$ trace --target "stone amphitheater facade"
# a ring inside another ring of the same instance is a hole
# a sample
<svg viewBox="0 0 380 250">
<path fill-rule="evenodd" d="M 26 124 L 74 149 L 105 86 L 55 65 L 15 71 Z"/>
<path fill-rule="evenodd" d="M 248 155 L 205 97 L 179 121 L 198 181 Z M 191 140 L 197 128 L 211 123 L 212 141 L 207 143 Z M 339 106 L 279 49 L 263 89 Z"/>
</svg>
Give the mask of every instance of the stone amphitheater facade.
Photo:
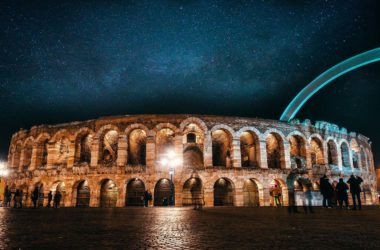
<svg viewBox="0 0 380 250">
<path fill-rule="evenodd" d="M 114 117 L 106 117 L 93 120 L 55 125 L 43 125 L 33 127 L 29 130 L 21 130 L 12 136 L 7 162 L 12 170 L 8 183 L 10 190 L 22 189 L 24 196 L 24 204 L 31 206 L 31 193 L 37 189 L 39 193 L 39 205 L 46 205 L 48 192 L 59 192 L 63 193 L 62 206 L 118 207 L 142 204 L 142 197 L 145 190 L 150 190 L 153 196 L 152 205 L 159 206 L 171 203 L 176 206 L 185 206 L 200 202 L 208 206 L 224 205 L 245 206 L 269 206 L 274 205 L 273 189 L 280 189 L 283 206 L 295 201 L 297 205 L 302 204 L 302 191 L 309 190 L 313 195 L 313 205 L 320 205 L 319 178 L 325 174 L 335 182 L 341 177 L 347 179 L 353 173 L 364 179 L 362 196 L 365 204 L 378 204 L 376 177 L 371 146 L 368 138 L 326 122 L 317 122 L 313 125 L 308 119 L 302 122 L 295 120 L 289 123 L 263 119 L 201 115 L 129 115 Z M 173 173 L 169 166 L 172 159 L 168 157 L 168 151 L 172 151 L 176 159 L 176 165 Z"/>
</svg>

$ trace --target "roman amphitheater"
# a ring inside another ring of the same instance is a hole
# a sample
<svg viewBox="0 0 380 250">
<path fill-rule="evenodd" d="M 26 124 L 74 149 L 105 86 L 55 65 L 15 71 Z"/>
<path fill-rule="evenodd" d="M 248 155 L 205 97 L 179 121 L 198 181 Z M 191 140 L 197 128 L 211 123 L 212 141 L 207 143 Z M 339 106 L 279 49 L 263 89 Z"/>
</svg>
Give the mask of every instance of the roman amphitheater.
<svg viewBox="0 0 380 250">
<path fill-rule="evenodd" d="M 320 205 L 319 178 L 326 174 L 334 183 L 341 177 L 346 179 L 353 173 L 362 177 L 364 181 L 362 199 L 366 205 L 378 203 L 375 171 L 369 139 L 364 136 L 326 122 L 294 121 L 288 123 L 265 119 L 195 115 L 129 115 L 55 125 L 43 125 L 33 127 L 29 130 L 21 130 L 13 135 L 10 145 L 8 163 L 12 171 L 8 184 L 13 193 L 17 189 L 22 190 L 24 195 L 24 205 L 31 206 L 31 193 L 38 188 L 39 196 L 38 204 L 44 207 L 47 203 L 47 195 L 50 191 L 63 193 L 62 205 L 67 206 L 114 207 L 137 206 L 143 205 L 142 198 L 145 190 L 150 190 L 153 196 L 152 206 L 172 205 L 185 206 L 201 201 L 206 206 L 274 206 L 273 188 L 279 189 L 281 193 L 280 198 L 283 206 L 295 201 L 298 205 L 302 204 L 302 193 L 307 189 L 312 192 L 312 205 Z"/>
</svg>

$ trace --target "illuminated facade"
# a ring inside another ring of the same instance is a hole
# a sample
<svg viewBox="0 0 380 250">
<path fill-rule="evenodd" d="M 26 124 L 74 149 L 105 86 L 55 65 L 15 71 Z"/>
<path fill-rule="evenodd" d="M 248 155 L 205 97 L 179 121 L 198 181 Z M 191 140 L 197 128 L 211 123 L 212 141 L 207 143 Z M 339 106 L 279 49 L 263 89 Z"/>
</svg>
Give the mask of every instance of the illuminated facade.
<svg viewBox="0 0 380 250">
<path fill-rule="evenodd" d="M 151 190 L 154 206 L 166 205 L 171 196 L 176 206 L 184 206 L 199 202 L 203 203 L 207 206 L 222 205 L 247 206 L 267 206 L 274 205 L 273 189 L 278 189 L 282 194 L 280 198 L 284 206 L 289 204 L 289 195 L 294 195 L 297 204 L 301 204 L 303 190 L 312 190 L 314 205 L 319 205 L 321 201 L 319 190 L 319 178 L 325 174 L 335 182 L 341 177 L 347 179 L 352 172 L 364 178 L 363 189 L 363 202 L 368 205 L 377 203 L 377 185 L 372 153 L 368 138 L 356 133 L 348 133 L 345 129 L 326 122 L 317 122 L 314 126 L 307 119 L 302 123 L 296 120 L 290 123 L 250 118 L 192 115 L 135 115 L 131 116 L 106 117 L 94 120 L 55 125 L 43 125 L 33 127 L 29 130 L 21 130 L 13 135 L 9 149 L 8 164 L 12 170 L 8 183 L 12 191 L 19 189 L 24 192 L 24 204 L 31 205 L 30 195 L 36 188 L 39 193 L 39 205 L 46 205 L 48 192 L 62 192 L 62 202 L 64 206 L 118 207 L 138 205 L 142 205 L 142 197 L 145 190 Z M 172 182 L 169 172 L 170 159 L 162 161 L 169 151 L 173 152 L 179 164 L 175 167 Z M 299 179 L 300 175 L 309 181 L 309 186 Z"/>
</svg>

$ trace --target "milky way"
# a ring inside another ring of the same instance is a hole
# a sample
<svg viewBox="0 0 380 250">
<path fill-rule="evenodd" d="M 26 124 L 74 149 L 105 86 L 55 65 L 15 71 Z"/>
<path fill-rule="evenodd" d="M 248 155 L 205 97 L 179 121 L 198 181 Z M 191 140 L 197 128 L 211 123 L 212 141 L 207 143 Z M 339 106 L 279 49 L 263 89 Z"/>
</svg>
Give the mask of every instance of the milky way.
<svg viewBox="0 0 380 250">
<path fill-rule="evenodd" d="M 21 127 L 27 128 L 37 124 L 89 119 L 114 114 L 154 113 L 195 113 L 249 116 L 277 119 L 294 94 L 320 73 L 337 63 L 353 55 L 380 46 L 380 38 L 375 1 L 171 1 L 90 1 L 56 2 L 1 1 L 0 6 L 0 75 L 1 155 L 6 156 L 10 135 Z M 312 99 L 299 116 L 303 118 L 327 120 L 363 133 L 372 138 L 377 145 L 380 141 L 372 114 L 380 104 L 376 97 L 380 91 L 380 66 L 377 64 L 352 72 Z"/>
</svg>

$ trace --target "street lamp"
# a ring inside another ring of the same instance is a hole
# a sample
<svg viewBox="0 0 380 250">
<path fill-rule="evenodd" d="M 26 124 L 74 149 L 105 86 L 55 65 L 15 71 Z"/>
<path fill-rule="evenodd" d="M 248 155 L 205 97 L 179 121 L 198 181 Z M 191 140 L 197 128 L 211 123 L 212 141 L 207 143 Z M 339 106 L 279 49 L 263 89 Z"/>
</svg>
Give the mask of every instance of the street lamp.
<svg viewBox="0 0 380 250">
<path fill-rule="evenodd" d="M 170 194 L 169 205 L 173 205 L 174 203 L 174 187 L 173 178 L 175 167 L 176 167 L 181 164 L 179 163 L 181 162 L 179 156 L 178 158 L 173 150 L 169 150 L 161 159 L 160 162 L 161 166 L 165 167 L 168 166 L 169 168 L 170 182 L 171 180 L 170 187 Z"/>
<path fill-rule="evenodd" d="M 3 188 L 7 187 L 6 186 L 5 179 L 9 174 L 9 170 L 7 168 L 6 162 L 1 162 L 0 160 L 0 188 L 1 192 L 0 196 L 3 196 L 1 195 L 5 194 Z M 3 181 L 3 177 L 4 179 L 4 184 Z M 3 198 L 5 198 L 4 196 Z"/>
</svg>

